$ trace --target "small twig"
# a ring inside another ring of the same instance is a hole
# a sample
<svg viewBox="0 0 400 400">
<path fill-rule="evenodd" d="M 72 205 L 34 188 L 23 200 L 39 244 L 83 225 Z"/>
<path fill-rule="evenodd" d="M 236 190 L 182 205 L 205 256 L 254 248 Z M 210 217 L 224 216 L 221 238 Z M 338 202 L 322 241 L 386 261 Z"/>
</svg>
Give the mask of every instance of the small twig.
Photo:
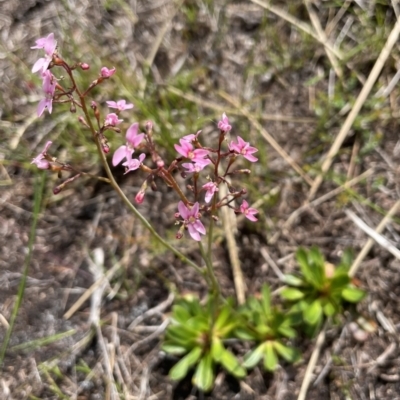
<svg viewBox="0 0 400 400">
<path fill-rule="evenodd" d="M 313 352 L 309 361 L 301 387 L 297 400 L 305 400 L 309 386 L 311 382 L 313 371 L 318 360 L 321 349 L 325 341 L 326 333 L 327 321 L 325 325 L 319 334 L 317 338 Z"/>
<path fill-rule="evenodd" d="M 139 316 L 133 321 L 131 323 L 128 327 L 127 330 L 132 330 L 146 319 L 152 316 L 160 314 L 173 303 L 175 296 L 173 292 L 170 292 L 168 297 L 167 298 L 167 299 L 160 303 L 156 306 L 148 310 Z"/>
<path fill-rule="evenodd" d="M 395 247 L 389 240 L 371 228 L 362 220 L 357 216 L 350 210 L 345 210 L 347 216 L 362 230 L 376 242 L 388 251 L 398 259 L 400 260 L 400 250 Z"/>
<path fill-rule="evenodd" d="M 108 281 L 115 273 L 120 267 L 120 263 L 116 263 L 104 276 L 92 284 L 73 305 L 64 315 L 64 319 L 69 319 L 81 306 L 91 295 L 94 291 L 106 281 Z"/>
<path fill-rule="evenodd" d="M 263 257 L 270 266 L 279 279 L 282 281 L 284 280 L 284 275 L 281 271 L 278 266 L 275 262 L 270 256 L 265 246 L 260 249 L 260 252 Z"/>
</svg>

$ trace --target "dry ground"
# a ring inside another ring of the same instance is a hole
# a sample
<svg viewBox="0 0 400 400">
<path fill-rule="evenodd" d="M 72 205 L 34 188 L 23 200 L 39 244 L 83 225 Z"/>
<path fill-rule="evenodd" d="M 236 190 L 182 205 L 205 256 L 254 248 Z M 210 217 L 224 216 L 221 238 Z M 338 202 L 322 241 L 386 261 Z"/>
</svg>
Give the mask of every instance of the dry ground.
<svg viewBox="0 0 400 400">
<path fill-rule="evenodd" d="M 115 88 L 107 87 L 110 95 L 97 93 L 99 102 L 112 98 L 127 98 L 135 103 L 138 120 L 155 119 L 155 128 L 175 138 L 202 128 L 209 133 L 224 110 L 229 114 L 235 131 L 258 145 L 260 159 L 247 186 L 252 203 L 259 199 L 260 222 L 253 226 L 239 220 L 236 238 L 247 293 L 256 292 L 265 281 L 275 288 L 280 284 L 270 264 L 274 262 L 284 273 L 295 269 L 293 254 L 298 246 L 319 245 L 328 260 L 336 263 L 345 248 L 352 247 L 357 256 L 368 238 L 345 213 L 345 208 L 353 211 L 371 227 L 376 227 L 398 200 L 400 146 L 398 137 L 399 89 L 391 81 L 399 67 L 400 49 L 396 43 L 367 101 L 316 195 L 317 199 L 368 170 L 366 179 L 308 208 L 288 224 L 290 217 L 307 199 L 311 186 L 272 148 L 264 129 L 308 174 L 310 181 L 318 175 L 321 157 L 330 149 L 396 21 L 397 2 L 359 1 L 315 1 L 310 13 L 302 2 L 273 1 L 275 9 L 269 11 L 252 1 L 64 1 L 0 1 L 0 90 L 1 94 L 0 163 L 0 339 L 4 337 L 15 301 L 28 244 L 36 170 L 28 164 L 46 140 L 62 140 L 65 157 L 70 157 L 92 173 L 103 173 L 80 140 L 76 125 L 64 121 L 61 112 L 37 120 L 35 112 L 39 97 L 30 70 L 37 54 L 29 50 L 35 39 L 54 31 L 64 56 L 81 58 L 95 66 L 115 65 L 120 75 Z M 303 353 L 303 361 L 293 366 L 283 364 L 273 375 L 256 368 L 242 383 L 220 372 L 213 392 L 202 395 L 192 388 L 189 378 L 176 385 L 166 376 L 174 361 L 160 351 L 160 341 L 172 300 L 169 290 L 172 284 L 181 292 L 205 293 L 204 284 L 191 270 L 153 242 L 149 234 L 121 204 L 117 195 L 106 185 L 86 180 L 55 196 L 51 192 L 58 178 L 48 176 L 24 298 L 1 370 L 1 399 L 197 399 L 297 399 L 316 341 L 300 340 L 296 343 Z M 355 275 L 369 294 L 357 310 L 375 328 L 362 342 L 348 329 L 354 315 L 345 314 L 342 326 L 328 327 L 306 399 L 400 399 L 399 344 L 400 260 L 379 245 L 374 245 Z M 62 316 L 103 272 L 93 264 L 94 254 L 103 254 L 105 270 L 110 270 L 119 262 L 101 300 L 102 328 L 93 334 L 88 321 L 96 300 L 93 295 L 67 319 Z M 149 195 L 141 209 L 163 235 L 173 238 L 174 195 L 163 188 Z M 216 272 L 226 295 L 235 294 L 227 246 L 221 226 L 215 244 Z M 314 16 L 344 59 L 340 60 L 301 27 L 318 33 Z M 397 247 L 400 240 L 400 221 L 395 218 L 383 232 Z M 121 183 L 129 196 L 134 196 L 141 183 L 131 177 Z M 193 259 L 197 259 L 196 249 L 188 240 L 177 245 Z M 119 394 L 113 393 L 111 381 L 115 382 Z M 379 89 L 386 90 L 383 96 L 376 96 Z M 146 74 L 146 61 L 152 66 Z"/>
</svg>

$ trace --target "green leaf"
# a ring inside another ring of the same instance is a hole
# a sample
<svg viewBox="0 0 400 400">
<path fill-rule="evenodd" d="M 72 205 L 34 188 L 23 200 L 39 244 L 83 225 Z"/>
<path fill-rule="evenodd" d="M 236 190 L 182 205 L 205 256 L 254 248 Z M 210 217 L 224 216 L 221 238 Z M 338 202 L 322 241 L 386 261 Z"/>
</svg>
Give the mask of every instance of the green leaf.
<svg viewBox="0 0 400 400">
<path fill-rule="evenodd" d="M 329 317 L 335 315 L 338 311 L 338 307 L 334 305 L 329 299 L 323 307 L 324 314 Z"/>
<path fill-rule="evenodd" d="M 253 350 L 246 354 L 244 363 L 242 365 L 246 368 L 252 368 L 259 363 L 259 362 L 263 356 L 265 351 L 265 343 L 261 343 L 260 345 Z"/>
<path fill-rule="evenodd" d="M 166 341 L 162 346 L 162 350 L 169 354 L 177 355 L 181 355 L 185 354 L 188 350 L 186 347 L 182 346 L 180 346 L 170 341 L 171 342 Z"/>
<path fill-rule="evenodd" d="M 181 324 L 185 324 L 192 316 L 188 311 L 187 308 L 186 308 L 181 305 L 177 304 L 173 306 L 172 313 L 172 319 Z"/>
<path fill-rule="evenodd" d="M 342 296 L 345 300 L 349 302 L 356 303 L 360 301 L 366 296 L 366 292 L 361 289 L 354 287 L 350 286 L 342 290 Z"/>
<path fill-rule="evenodd" d="M 275 352 L 272 342 L 268 341 L 269 342 L 265 342 L 264 364 L 264 368 L 269 371 L 274 371 L 276 368 L 278 364 L 278 358 Z"/>
<path fill-rule="evenodd" d="M 246 376 L 247 374 L 246 370 L 242 367 L 237 359 L 234 355 L 233 353 L 228 350 L 224 350 L 221 356 L 220 361 L 221 365 L 230 373 L 237 378 L 242 378 Z"/>
<path fill-rule="evenodd" d="M 262 288 L 262 293 L 261 302 L 264 314 L 267 316 L 271 314 L 271 299 L 270 288 L 267 286 L 269 285 L 264 284 Z"/>
<path fill-rule="evenodd" d="M 283 325 L 279 326 L 278 331 L 281 335 L 286 337 L 289 338 L 295 338 L 297 335 L 297 333 L 295 329 L 294 329 L 290 326 L 285 324 L 281 324 Z"/>
<path fill-rule="evenodd" d="M 203 350 L 199 347 L 195 347 L 173 367 L 170 369 L 169 375 L 172 380 L 180 380 L 184 378 L 187 374 L 190 367 L 194 365 L 199 359 Z"/>
<path fill-rule="evenodd" d="M 283 357 L 286 361 L 293 363 L 299 360 L 300 358 L 300 352 L 296 349 L 292 347 L 286 346 L 281 343 L 278 341 L 274 341 L 273 344 L 275 349 L 279 355 Z"/>
<path fill-rule="evenodd" d="M 308 281 L 311 274 L 310 269 L 308 263 L 308 256 L 307 251 L 303 248 L 299 248 L 296 253 L 296 259 L 299 264 L 302 273 L 307 280 Z"/>
<path fill-rule="evenodd" d="M 321 320 L 323 311 L 321 303 L 319 299 L 313 301 L 303 312 L 304 318 L 306 322 L 310 325 L 314 325 L 318 324 Z"/>
<path fill-rule="evenodd" d="M 217 362 L 219 362 L 224 351 L 225 350 L 223 345 L 220 339 L 216 337 L 214 337 L 212 341 L 211 348 L 211 354 L 213 359 Z"/>
<path fill-rule="evenodd" d="M 287 288 L 283 288 L 280 292 L 281 297 L 284 299 L 291 301 L 295 301 L 303 298 L 304 297 L 304 293 L 301 290 L 293 288 L 285 287 Z"/>
<path fill-rule="evenodd" d="M 290 286 L 294 286 L 298 287 L 304 285 L 304 283 L 302 279 L 298 277 L 293 275 L 287 274 L 288 275 L 284 275 L 283 280 L 284 283 Z"/>
<path fill-rule="evenodd" d="M 336 272 L 331 281 L 331 289 L 332 291 L 337 290 L 343 288 L 350 283 L 350 279 L 347 273 L 343 273 L 343 272 L 337 275 Z"/>
<path fill-rule="evenodd" d="M 257 334 L 255 333 L 251 330 L 247 328 L 243 327 L 238 327 L 240 328 L 235 329 L 234 335 L 238 338 L 244 340 L 249 340 L 247 341 L 253 340 L 257 338 Z"/>
<path fill-rule="evenodd" d="M 214 326 L 215 329 L 218 330 L 225 326 L 229 319 L 231 315 L 231 312 L 228 307 L 223 307 L 220 312 L 217 318 L 216 319 Z"/>
<path fill-rule="evenodd" d="M 193 384 L 203 391 L 207 392 L 212 388 L 214 381 L 214 375 L 212 362 L 212 358 L 210 353 L 206 353 L 200 361 L 197 367 L 193 377 Z"/>
</svg>

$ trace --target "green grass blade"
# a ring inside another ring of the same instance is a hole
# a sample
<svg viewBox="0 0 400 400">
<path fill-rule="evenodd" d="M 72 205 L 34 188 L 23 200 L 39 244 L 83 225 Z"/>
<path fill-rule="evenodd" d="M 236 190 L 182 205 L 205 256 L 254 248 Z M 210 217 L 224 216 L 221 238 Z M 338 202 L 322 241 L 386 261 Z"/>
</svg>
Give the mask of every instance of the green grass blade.
<svg viewBox="0 0 400 400">
<path fill-rule="evenodd" d="M 35 240 L 36 230 L 39 215 L 46 174 L 42 173 L 37 176 L 35 183 L 33 217 L 28 246 L 28 253 L 26 257 L 18 290 L 16 302 L 13 309 L 10 321 L 0 352 L 0 365 L 3 364 L 5 354 L 12 332 L 13 328 L 24 294 L 28 271 L 31 260 L 34 241 Z"/>
</svg>

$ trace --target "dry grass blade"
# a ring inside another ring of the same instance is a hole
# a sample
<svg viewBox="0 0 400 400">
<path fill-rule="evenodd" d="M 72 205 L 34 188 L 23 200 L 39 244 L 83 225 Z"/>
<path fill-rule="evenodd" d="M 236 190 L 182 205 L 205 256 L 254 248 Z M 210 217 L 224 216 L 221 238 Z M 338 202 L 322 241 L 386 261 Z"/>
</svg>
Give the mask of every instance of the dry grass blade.
<svg viewBox="0 0 400 400">
<path fill-rule="evenodd" d="M 246 290 L 245 281 L 241 267 L 240 262 L 238 246 L 237 246 L 234 234 L 236 230 L 235 221 L 233 210 L 227 207 L 221 208 L 222 217 L 222 221 L 227 242 L 230 261 L 231 265 L 235 288 L 237 300 L 240 305 L 244 304 L 245 300 L 245 296 Z M 225 185 L 221 185 L 219 191 L 219 195 L 220 199 L 225 197 L 227 193 L 227 189 Z"/>
<path fill-rule="evenodd" d="M 328 39 L 325 32 L 322 28 L 319 20 L 310 3 L 310 0 L 305 0 L 305 4 L 310 17 L 310 19 L 319 38 L 322 43 L 328 43 Z M 343 73 L 341 68 L 334 53 L 327 47 L 325 47 L 326 52 L 328 57 L 337 76 L 341 78 L 343 77 Z"/>
<path fill-rule="evenodd" d="M 105 282 L 111 278 L 120 267 L 120 263 L 116 263 L 104 276 L 92 284 L 81 296 L 71 307 L 64 315 L 64 319 L 69 319 L 81 306 L 92 294 L 93 292 Z"/>
<path fill-rule="evenodd" d="M 266 2 L 259 0 L 250 0 L 254 3 L 257 4 L 275 14 L 311 36 L 312 37 L 319 42 L 320 42 L 335 56 L 339 59 L 342 59 L 341 55 L 338 52 L 328 41 L 324 39 L 327 36 L 320 37 L 312 30 L 310 26 L 304 23 L 286 12 L 278 7 L 272 5 Z"/>
<path fill-rule="evenodd" d="M 372 247 L 374 243 L 374 239 L 370 238 L 368 240 L 352 265 L 349 271 L 349 276 L 354 276 L 361 263 Z M 382 220 L 375 230 L 375 232 L 380 233 L 383 231 L 386 226 L 391 220 L 394 215 L 400 207 L 400 199 L 393 206 Z"/>
<path fill-rule="evenodd" d="M 307 367 L 305 374 L 297 400 L 305 400 L 309 386 L 311 382 L 313 371 L 318 360 L 321 349 L 325 341 L 326 333 L 326 323 L 325 325 L 319 334 L 316 341 L 314 349 Z"/>
<path fill-rule="evenodd" d="M 309 193 L 308 200 L 311 200 L 315 195 L 319 187 L 323 181 L 324 174 L 329 170 L 334 158 L 339 150 L 351 127 L 369 94 L 381 71 L 392 49 L 398 38 L 400 31 L 400 19 L 398 19 L 370 73 L 367 80 L 358 96 L 356 101 L 351 111 L 345 121 L 339 133 L 326 156 L 321 168 L 321 172 L 314 181 Z"/>
</svg>

